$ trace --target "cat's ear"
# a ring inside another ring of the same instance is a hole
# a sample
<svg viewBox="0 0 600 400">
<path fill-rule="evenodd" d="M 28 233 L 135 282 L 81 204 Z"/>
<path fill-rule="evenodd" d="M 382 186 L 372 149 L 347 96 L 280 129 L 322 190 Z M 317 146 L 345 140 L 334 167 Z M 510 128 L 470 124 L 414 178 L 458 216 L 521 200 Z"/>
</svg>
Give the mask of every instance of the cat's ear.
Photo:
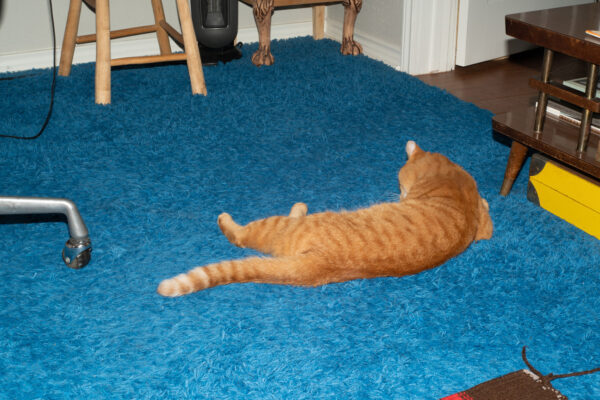
<svg viewBox="0 0 600 400">
<path fill-rule="evenodd" d="M 409 159 L 413 157 L 413 155 L 414 155 L 420 152 L 423 152 L 423 150 L 419 148 L 419 147 L 415 142 L 411 140 L 412 141 L 408 141 L 406 145 L 406 152 Z"/>
</svg>

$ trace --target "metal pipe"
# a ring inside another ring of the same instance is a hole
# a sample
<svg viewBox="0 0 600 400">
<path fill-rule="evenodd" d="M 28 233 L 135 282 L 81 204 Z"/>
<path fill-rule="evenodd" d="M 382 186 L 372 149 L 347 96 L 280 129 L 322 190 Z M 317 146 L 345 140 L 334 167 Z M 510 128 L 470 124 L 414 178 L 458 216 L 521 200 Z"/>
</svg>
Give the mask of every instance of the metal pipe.
<svg viewBox="0 0 600 400">
<path fill-rule="evenodd" d="M 78 269 L 84 267 L 90 261 L 92 248 L 87 228 L 76 206 L 71 200 L 62 198 L 13 197 L 11 196 L 0 196 L 0 215 L 48 214 L 63 214 L 67 217 L 67 221 L 70 237 L 66 243 L 62 253 L 63 260 L 68 267 Z"/>
<path fill-rule="evenodd" d="M 70 235 L 73 239 L 82 240 L 88 238 L 88 230 L 74 202 L 68 199 L 60 198 L 15 197 L 9 196 L 2 196 L 0 199 L 0 215 L 39 214 L 63 214 L 67 217 L 67 221 Z"/>
</svg>

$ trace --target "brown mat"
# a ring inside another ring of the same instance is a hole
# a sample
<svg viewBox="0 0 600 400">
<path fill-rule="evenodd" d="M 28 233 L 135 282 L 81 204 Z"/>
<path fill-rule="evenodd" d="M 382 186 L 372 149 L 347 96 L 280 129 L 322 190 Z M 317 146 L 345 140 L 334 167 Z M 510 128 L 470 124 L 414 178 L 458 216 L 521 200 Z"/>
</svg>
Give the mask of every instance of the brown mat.
<svg viewBox="0 0 600 400">
<path fill-rule="evenodd" d="M 526 348 L 524 347 L 522 351 L 522 357 L 529 370 L 522 370 L 513 372 L 491 380 L 475 386 L 469 389 L 441 399 L 439 400 L 567 400 L 567 397 L 562 394 L 551 385 L 550 381 L 557 379 L 588 374 L 600 371 L 600 367 L 588 371 L 578 372 L 567 374 L 555 375 L 551 373 L 547 375 L 543 375 L 530 364 L 526 357 Z"/>
</svg>

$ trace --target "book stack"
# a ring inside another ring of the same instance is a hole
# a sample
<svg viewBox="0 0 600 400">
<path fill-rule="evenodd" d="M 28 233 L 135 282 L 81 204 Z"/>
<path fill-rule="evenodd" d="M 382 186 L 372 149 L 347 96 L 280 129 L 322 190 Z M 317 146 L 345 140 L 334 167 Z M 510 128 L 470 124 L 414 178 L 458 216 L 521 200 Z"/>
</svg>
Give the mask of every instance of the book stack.
<svg viewBox="0 0 600 400">
<path fill-rule="evenodd" d="M 546 112 L 548 117 L 565 122 L 571 125 L 579 127 L 581 124 L 581 120 L 582 110 L 579 108 L 571 104 L 552 97 L 549 97 Z M 563 81 L 563 85 L 581 92 L 585 92 L 587 77 L 582 77 Z M 600 117 L 593 117 L 590 132 L 596 135 L 600 135 Z M 598 89 L 597 87 L 596 97 L 600 97 L 600 83 Z"/>
</svg>

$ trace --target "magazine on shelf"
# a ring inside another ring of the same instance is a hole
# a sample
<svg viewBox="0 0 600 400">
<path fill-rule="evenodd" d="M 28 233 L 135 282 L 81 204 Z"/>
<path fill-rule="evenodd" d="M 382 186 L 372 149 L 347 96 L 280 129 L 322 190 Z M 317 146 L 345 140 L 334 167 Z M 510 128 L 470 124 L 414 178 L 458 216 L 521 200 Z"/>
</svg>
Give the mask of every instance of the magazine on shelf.
<svg viewBox="0 0 600 400">
<path fill-rule="evenodd" d="M 587 77 L 579 77 L 581 78 L 576 78 L 568 80 L 563 80 L 563 85 L 579 91 L 581 92 L 585 92 L 586 88 L 587 81 Z M 599 81 L 596 92 L 595 97 L 600 97 L 600 81 Z"/>
<path fill-rule="evenodd" d="M 561 102 L 557 99 L 549 98 L 546 110 L 547 116 L 556 120 L 562 121 L 574 126 L 579 127 L 581 124 L 581 110 L 567 103 Z M 591 133 L 596 135 L 600 135 L 600 117 L 594 117 L 592 120 Z"/>
</svg>

